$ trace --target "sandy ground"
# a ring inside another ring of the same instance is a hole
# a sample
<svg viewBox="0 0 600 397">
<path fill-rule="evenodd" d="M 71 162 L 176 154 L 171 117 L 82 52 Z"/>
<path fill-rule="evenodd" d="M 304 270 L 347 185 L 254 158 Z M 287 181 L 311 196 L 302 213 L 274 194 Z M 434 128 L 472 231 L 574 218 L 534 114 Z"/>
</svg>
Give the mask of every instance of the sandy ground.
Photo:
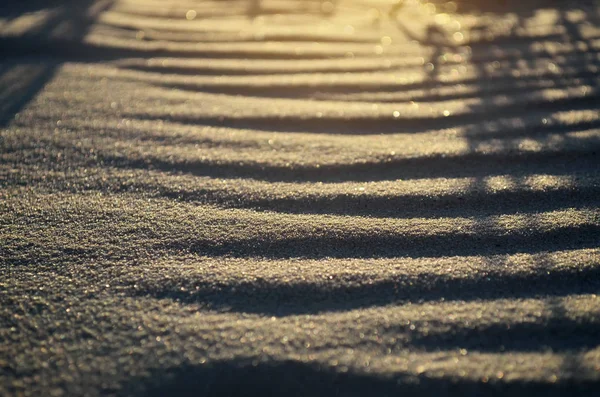
<svg viewBox="0 0 600 397">
<path fill-rule="evenodd" d="M 370 396 L 600 395 L 600 6 L 597 2 L 505 1 L 506 5 L 481 1 L 421 4 L 410 0 L 394 15 L 387 14 L 393 2 L 344 0 L 333 2 L 279 0 L 247 1 L 138 0 L 98 1 L 28 1 L 2 2 L 0 13 L 0 396 L 207 396 L 211 395 Z"/>
</svg>

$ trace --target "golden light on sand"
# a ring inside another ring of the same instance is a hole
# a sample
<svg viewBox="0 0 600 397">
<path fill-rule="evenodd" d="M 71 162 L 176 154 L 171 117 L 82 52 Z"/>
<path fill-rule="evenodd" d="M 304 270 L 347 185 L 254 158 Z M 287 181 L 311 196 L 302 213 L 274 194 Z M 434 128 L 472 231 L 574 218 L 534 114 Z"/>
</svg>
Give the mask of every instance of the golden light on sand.
<svg viewBox="0 0 600 397">
<path fill-rule="evenodd" d="M 600 101 L 598 4 L 592 1 L 376 0 L 50 0 L 42 1 L 4 1 L 0 7 L 0 344 L 0 396 L 114 395 L 137 397 L 251 395 L 347 396 L 600 395 L 600 247 Z"/>
</svg>

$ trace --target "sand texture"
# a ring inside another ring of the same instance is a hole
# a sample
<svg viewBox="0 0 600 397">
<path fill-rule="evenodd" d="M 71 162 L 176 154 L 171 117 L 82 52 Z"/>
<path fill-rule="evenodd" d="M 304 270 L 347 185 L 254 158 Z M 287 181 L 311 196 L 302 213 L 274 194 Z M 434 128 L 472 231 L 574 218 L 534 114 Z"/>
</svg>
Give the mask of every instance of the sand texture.
<svg viewBox="0 0 600 397">
<path fill-rule="evenodd" d="M 7 0 L 0 4 L 0 396 L 492 396 L 600 396 L 600 4 L 596 1 L 467 1 L 422 3 L 412 0 L 390 14 L 393 1 L 163 0 Z"/>
</svg>

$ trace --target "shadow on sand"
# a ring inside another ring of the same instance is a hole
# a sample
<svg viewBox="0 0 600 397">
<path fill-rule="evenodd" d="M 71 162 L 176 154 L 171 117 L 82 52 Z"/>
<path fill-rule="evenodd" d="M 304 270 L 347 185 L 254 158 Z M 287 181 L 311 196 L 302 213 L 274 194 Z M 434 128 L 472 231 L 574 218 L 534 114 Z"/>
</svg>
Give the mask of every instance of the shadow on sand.
<svg viewBox="0 0 600 397">
<path fill-rule="evenodd" d="M 125 385 L 122 391 L 123 395 L 129 395 L 155 397 L 173 395 L 184 397 L 201 396 L 366 396 L 446 396 L 531 395 L 558 396 L 573 392 L 591 396 L 600 391 L 600 383 L 568 381 L 560 384 L 545 383 L 536 381 L 491 382 L 445 377 L 436 378 L 424 376 L 415 376 L 404 373 L 396 374 L 386 377 L 379 377 L 367 374 L 337 371 L 333 368 L 318 366 L 295 361 L 263 362 L 251 362 L 243 360 L 231 360 L 202 365 L 184 365 L 170 371 L 159 371 L 148 378 Z"/>
<path fill-rule="evenodd" d="M 3 59 L 0 63 L 0 127 L 6 126 L 35 96 L 52 78 L 63 61 L 52 54 L 42 51 L 45 56 L 40 56 L 40 49 L 53 42 L 55 46 L 68 47 L 80 42 L 96 16 L 111 5 L 112 0 L 97 1 L 91 0 L 68 0 L 64 1 L 54 0 L 45 1 L 37 0 L 20 1 L 6 0 L 0 6 L 0 19 L 7 25 L 14 22 L 24 23 L 18 19 L 28 16 L 39 15 L 35 23 L 24 29 L 19 29 L 17 34 L 0 35 L 0 51 L 3 55 Z"/>
</svg>

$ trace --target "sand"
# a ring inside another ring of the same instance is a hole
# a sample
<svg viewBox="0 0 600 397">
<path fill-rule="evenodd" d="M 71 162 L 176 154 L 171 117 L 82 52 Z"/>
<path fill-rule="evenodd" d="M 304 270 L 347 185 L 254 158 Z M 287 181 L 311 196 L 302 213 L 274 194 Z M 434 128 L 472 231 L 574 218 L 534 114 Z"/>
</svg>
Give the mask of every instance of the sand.
<svg viewBox="0 0 600 397">
<path fill-rule="evenodd" d="M 338 2 L 296 1 L 91 0 L 7 2 L 0 9 L 0 396 L 212 396 L 233 395 L 344 396 L 403 395 L 411 396 L 564 395 L 600 395 L 600 64 L 599 4 L 595 2 L 508 1 L 503 4 L 470 0 L 454 3 L 408 1 L 395 15 L 387 14 L 394 2 L 342 0 Z"/>
</svg>

